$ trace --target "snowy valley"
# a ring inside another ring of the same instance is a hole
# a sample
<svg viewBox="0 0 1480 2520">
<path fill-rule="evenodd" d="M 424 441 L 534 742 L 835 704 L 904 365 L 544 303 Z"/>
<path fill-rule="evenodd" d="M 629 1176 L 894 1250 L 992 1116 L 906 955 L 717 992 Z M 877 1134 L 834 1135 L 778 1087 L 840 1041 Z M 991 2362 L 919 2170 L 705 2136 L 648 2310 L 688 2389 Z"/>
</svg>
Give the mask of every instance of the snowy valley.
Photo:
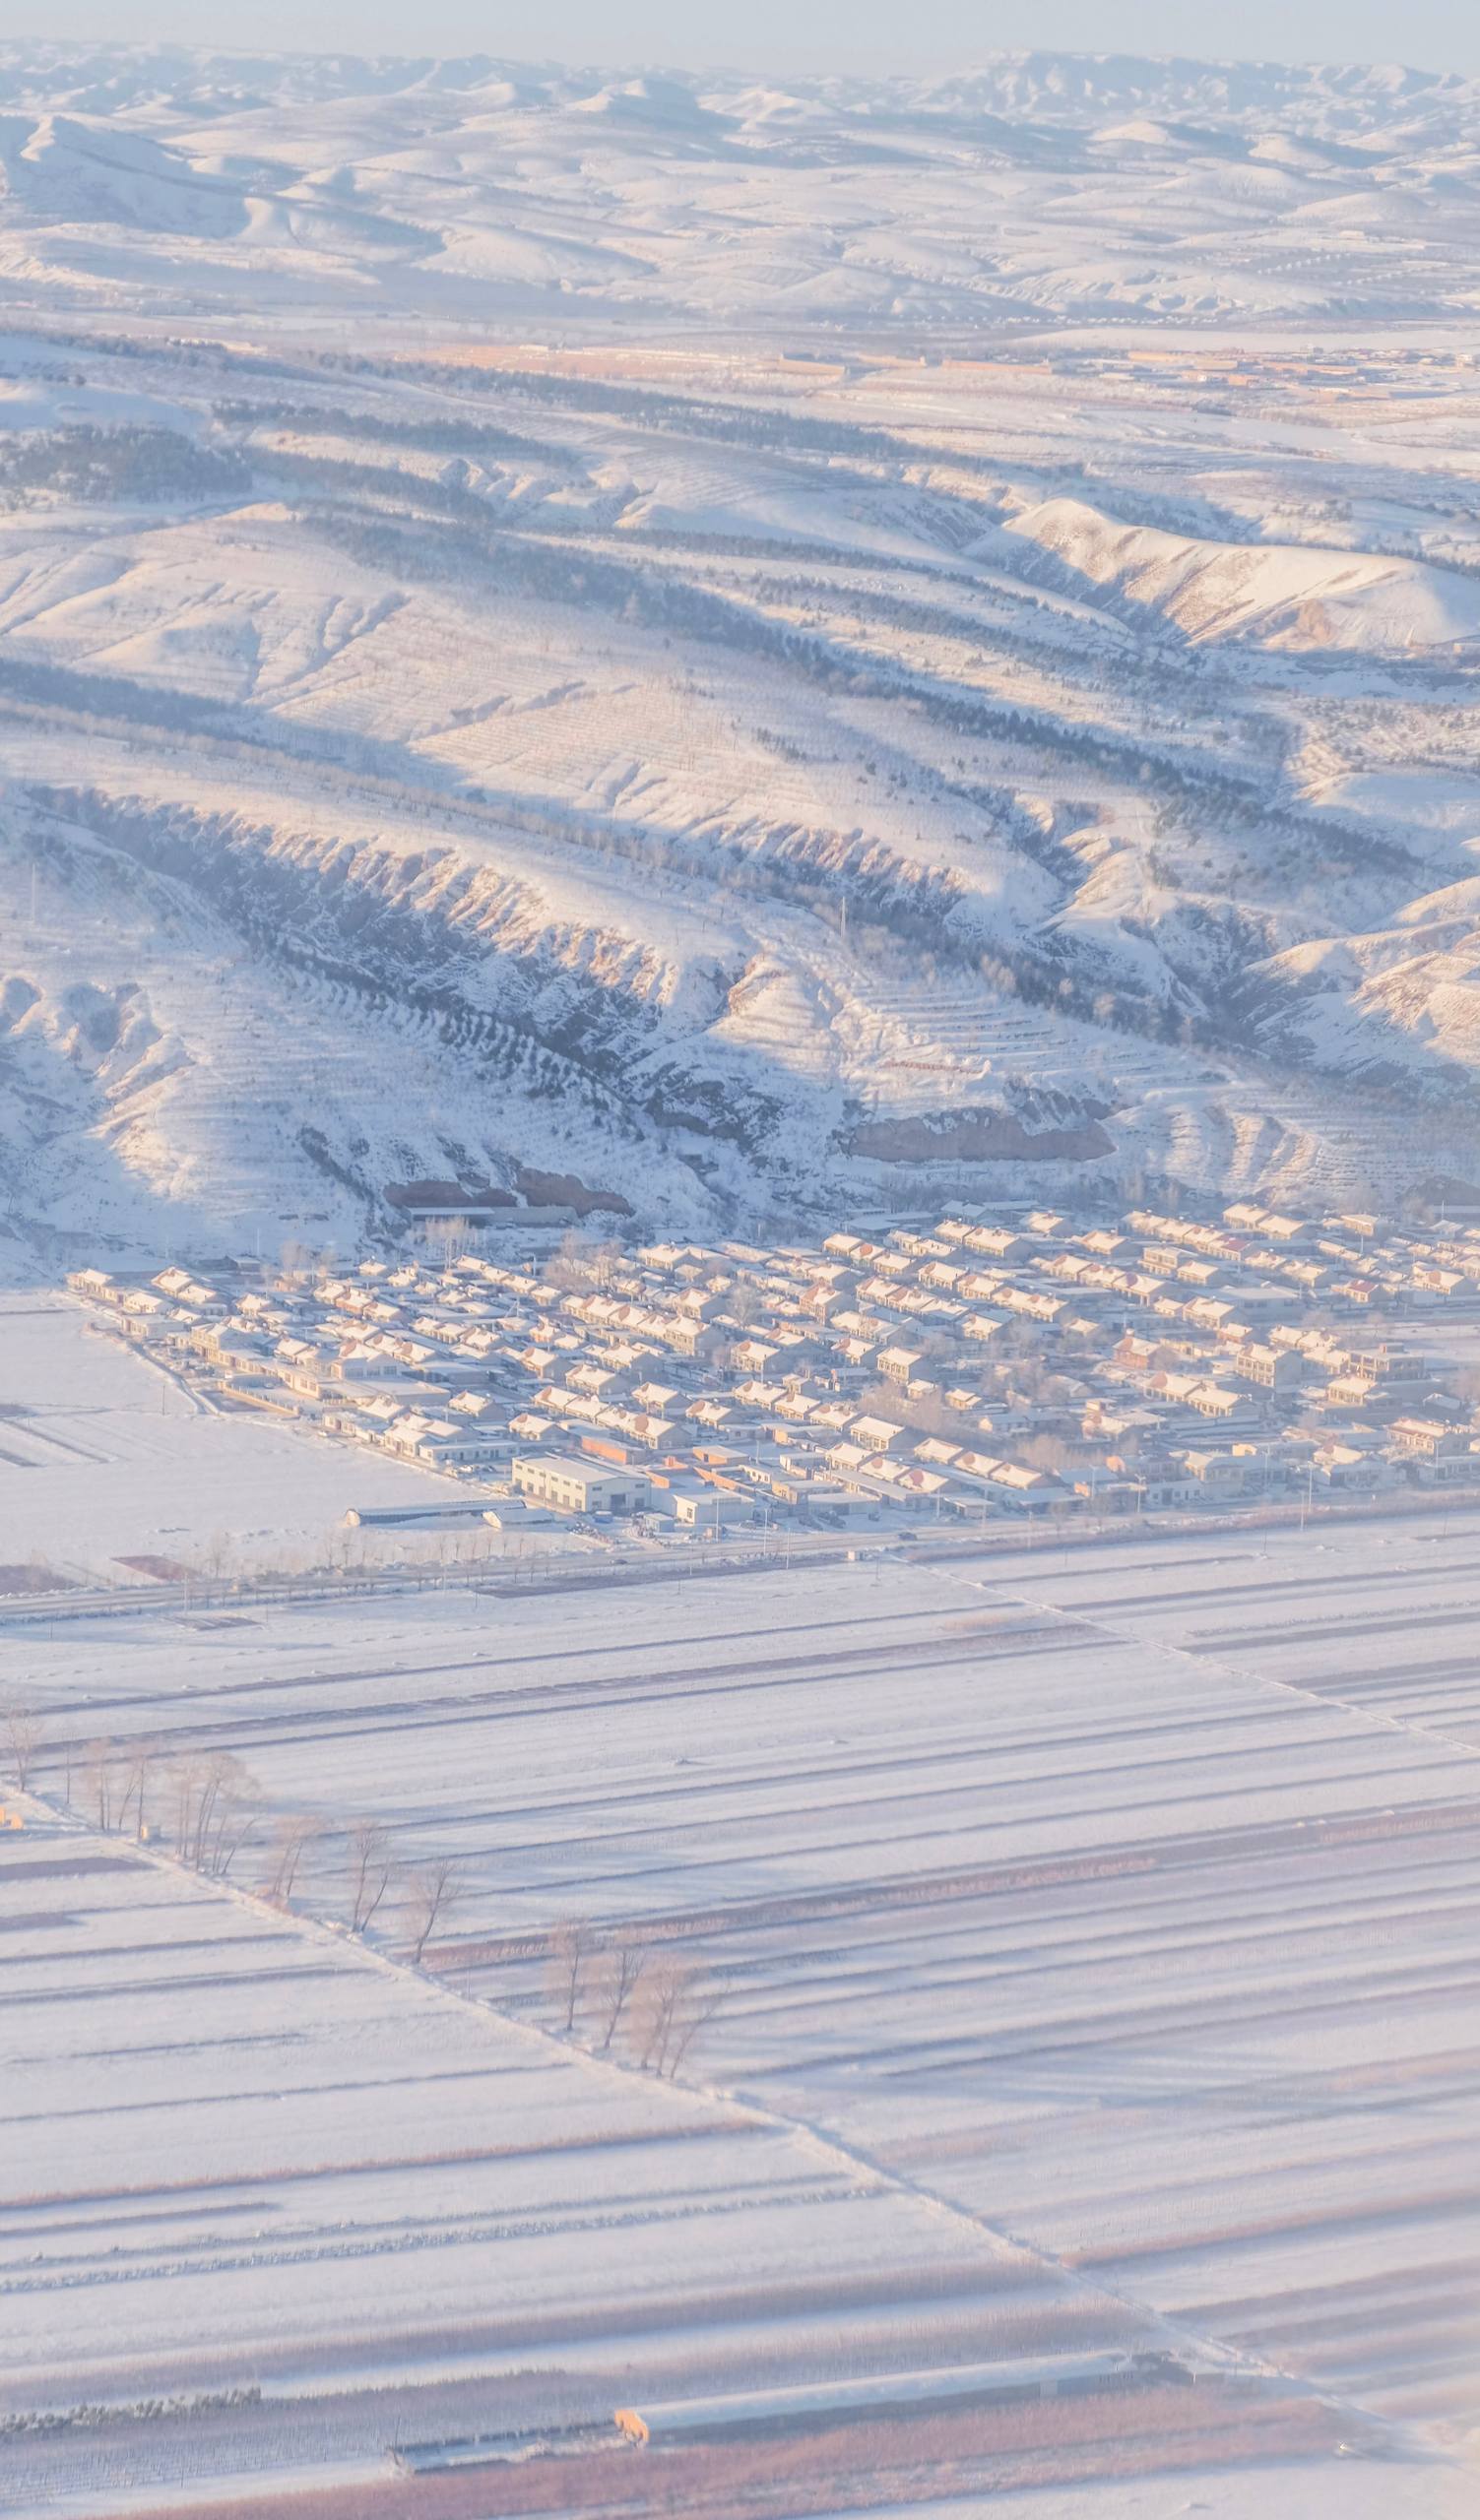
<svg viewBox="0 0 1480 2520">
<path fill-rule="evenodd" d="M 1480 91 L 1421 75 L 1007 59 L 953 83 L 861 87 L 516 71 L 489 62 L 281 62 L 32 48 L 3 53 L 0 219 L 1 1149 L 11 1259 L 357 1243 L 395 1222 L 386 1190 L 416 1179 L 509 1187 L 523 1165 L 571 1174 L 672 1232 L 1078 1186 L 1370 1203 L 1473 1184 L 1480 539 L 1474 525 Z"/>
</svg>

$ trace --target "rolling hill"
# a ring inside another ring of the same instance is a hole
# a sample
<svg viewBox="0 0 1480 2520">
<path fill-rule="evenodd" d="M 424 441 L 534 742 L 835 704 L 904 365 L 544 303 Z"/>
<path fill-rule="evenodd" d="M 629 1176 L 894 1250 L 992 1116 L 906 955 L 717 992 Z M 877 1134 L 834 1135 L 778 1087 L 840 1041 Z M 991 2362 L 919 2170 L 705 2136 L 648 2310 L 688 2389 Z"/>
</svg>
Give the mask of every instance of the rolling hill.
<svg viewBox="0 0 1480 2520">
<path fill-rule="evenodd" d="M 950 80 L 773 82 L 423 60 L 336 61 L 35 45 L 0 47 L 0 1156 L 11 1257 L 358 1238 L 395 1228 L 395 1182 L 559 1169 L 681 1231 L 1111 1182 L 1310 1199 L 1400 1197 L 1474 1179 L 1474 707 L 1480 558 L 1471 495 L 1480 90 L 1428 74 L 1028 56 Z"/>
</svg>

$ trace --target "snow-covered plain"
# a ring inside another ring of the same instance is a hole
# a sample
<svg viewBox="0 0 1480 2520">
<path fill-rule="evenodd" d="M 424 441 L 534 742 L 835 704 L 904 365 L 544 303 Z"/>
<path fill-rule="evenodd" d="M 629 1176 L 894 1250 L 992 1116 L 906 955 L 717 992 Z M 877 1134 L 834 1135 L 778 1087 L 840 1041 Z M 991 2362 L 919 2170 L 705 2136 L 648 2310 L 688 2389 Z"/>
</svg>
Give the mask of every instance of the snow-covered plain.
<svg viewBox="0 0 1480 2520">
<path fill-rule="evenodd" d="M 1479 91 L 1419 73 L 1013 58 L 933 84 L 761 83 L 519 69 L 492 62 L 274 61 L 36 46 L 4 50 L 0 279 L 0 1152 L 13 1255 L 354 1241 L 401 1178 L 495 1179 L 554 1162 L 673 1228 L 1155 1175 L 1310 1204 L 1474 1181 L 1477 588 Z"/>
<path fill-rule="evenodd" d="M 0 1560 L 13 1567 L 33 1562 L 67 1585 L 133 1581 L 125 1561 L 153 1559 L 205 1571 L 212 1544 L 228 1543 L 231 1566 L 290 1571 L 298 1563 L 323 1563 L 331 1537 L 350 1506 L 426 1505 L 458 1493 L 455 1481 L 378 1457 L 359 1462 L 336 1446 L 243 1413 L 224 1417 L 178 1380 L 111 1339 L 91 1332 L 76 1308 L 41 1290 L 0 1296 Z"/>
<path fill-rule="evenodd" d="M 14 2174 L 16 2262 L 0 2300 L 11 2404 L 76 2396 L 210 2389 L 251 2363 L 277 2413 L 212 2417 L 188 2473 L 229 2476 L 298 2440 L 310 2464 L 382 2439 L 390 2406 L 405 2439 L 467 2428 L 468 2392 L 512 2369 L 508 2317 L 526 2315 L 527 2409 L 595 2411 L 619 2383 L 677 2394 L 858 2369 L 1131 2341 L 1227 2373 L 1216 2452 L 1147 2411 L 1134 2460 L 1154 2509 L 1199 2457 L 1235 2480 L 1229 2511 L 1261 2509 L 1255 2460 L 1304 2457 L 1305 2510 L 1347 2512 L 1337 2439 L 1398 2460 L 1392 2511 L 1461 2511 L 1475 2482 L 1474 2267 L 1480 2236 L 1472 2096 L 1480 1703 L 1465 1647 L 1480 1600 L 1473 1535 L 1442 1511 L 1385 1526 L 1033 1547 L 988 1561 L 836 1566 L 591 1597 L 429 1597 L 194 1626 L 173 1617 L 59 1621 L 18 1650 L 46 1739 L 37 1784 L 86 1811 L 86 1741 L 106 1738 L 117 1776 L 147 1739 L 162 1817 L 174 1760 L 229 1751 L 260 1820 L 224 1892 L 105 1843 L 125 1867 L 87 1885 L 39 1879 L 13 1945 L 34 1999 L 7 2019 Z M 602 2042 L 590 1984 L 566 2041 L 548 1938 L 571 1920 L 695 1963 L 721 1996 L 671 2094 Z M 988 2428 L 920 2452 L 932 2486 L 1003 2484 L 1122 2475 L 1123 2445 L 1020 2451 Z M 364 1949 L 342 1938 L 353 1823 L 380 1826 L 403 1868 Z M 462 1888 L 418 1976 L 405 1970 L 416 1875 L 450 1856 Z M 319 1821 L 288 1921 L 254 1901 L 285 1815 Z M 565 2110 L 598 2127 L 561 2186 Z M 28 1857 L 99 1847 L 79 1818 L 68 1837 L 21 1840 Z M 617 2239 L 609 2269 L 590 2207 L 611 2193 Z M 83 2475 L 62 2435 L 44 2447 L 44 2474 Z M 298 2404 L 338 2375 L 333 2417 Z M 659 2135 L 632 2172 L 633 2115 Z"/>
</svg>

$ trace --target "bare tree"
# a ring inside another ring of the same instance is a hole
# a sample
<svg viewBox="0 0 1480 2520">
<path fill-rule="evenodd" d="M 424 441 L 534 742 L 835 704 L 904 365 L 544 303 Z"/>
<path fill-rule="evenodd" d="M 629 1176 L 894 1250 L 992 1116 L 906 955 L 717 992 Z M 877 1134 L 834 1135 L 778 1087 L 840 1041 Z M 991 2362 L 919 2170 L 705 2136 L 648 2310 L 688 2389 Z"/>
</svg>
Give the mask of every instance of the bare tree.
<svg viewBox="0 0 1480 2520">
<path fill-rule="evenodd" d="M 274 1833 L 272 1869 L 264 1882 L 264 1895 L 277 1904 L 287 1906 L 290 1901 L 298 1869 L 309 1849 L 321 1834 L 322 1824 L 315 1814 L 289 1814 L 279 1821 Z"/>
<path fill-rule="evenodd" d="M 175 1844 L 179 1860 L 219 1877 L 225 1874 L 250 1834 L 255 1815 L 253 1789 L 242 1763 L 232 1752 L 221 1748 L 212 1752 L 187 1754 L 174 1763 Z"/>
<path fill-rule="evenodd" d="M 427 1220 L 423 1228 L 423 1238 L 429 1249 L 436 1253 L 444 1267 L 449 1267 L 471 1246 L 472 1228 L 467 1216 L 454 1213 Z"/>
<path fill-rule="evenodd" d="M 258 1817 L 253 1792 L 243 1771 L 235 1770 L 223 1781 L 213 1805 L 212 1824 L 203 1852 L 202 1868 L 219 1878 L 225 1878 L 237 1854 L 252 1840 Z"/>
<path fill-rule="evenodd" d="M 589 1926 L 581 1920 L 569 1920 L 558 1925 L 551 1936 L 547 1981 L 551 1996 L 563 2010 L 562 2030 L 568 2035 L 573 2029 L 595 1944 Z"/>
<path fill-rule="evenodd" d="M 607 1946 L 598 1953 L 594 1973 L 593 1997 L 598 2027 L 602 2029 L 601 2052 L 609 2051 L 643 1977 L 647 1957 L 642 1945 L 629 1937 Z"/>
<path fill-rule="evenodd" d="M 17 1785 L 22 1794 L 28 1791 L 29 1781 L 39 1746 L 39 1724 L 34 1710 L 27 1701 L 9 1695 L 4 1702 L 4 1735 Z"/>
<path fill-rule="evenodd" d="M 120 1829 L 126 1826 L 130 1801 L 134 1803 L 136 1840 L 142 1841 L 148 1831 L 148 1805 L 151 1777 L 159 1754 L 159 1744 L 151 1738 L 140 1738 L 129 1745 L 124 1764 L 122 1788 L 117 1810 L 117 1824 Z"/>
<path fill-rule="evenodd" d="M 412 1936 L 411 1955 L 414 1965 L 420 1965 L 424 1951 L 439 1922 L 444 1920 L 462 1887 L 460 1871 L 455 1859 L 442 1857 L 419 1868 L 411 1877 L 408 1921 Z"/>
<path fill-rule="evenodd" d="M 680 1965 L 671 1955 L 661 1955 L 646 1969 L 628 2010 L 625 2028 L 626 2043 L 634 2061 L 644 2070 L 653 2069 L 662 2075 L 666 2048 L 680 1988 Z"/>
<path fill-rule="evenodd" d="M 190 1847 L 194 1829 L 196 1804 L 204 1774 L 204 1761 L 199 1753 L 186 1752 L 172 1762 L 171 1777 L 174 1804 L 174 1820 L 173 1831 L 175 1850 L 181 1860 L 190 1861 Z"/>
<path fill-rule="evenodd" d="M 619 1246 L 599 1246 L 590 1232 L 577 1228 L 570 1228 L 562 1236 L 559 1248 L 546 1263 L 542 1273 L 545 1282 L 564 1291 L 577 1291 L 601 1284 L 611 1273 L 611 1255 Z"/>
<path fill-rule="evenodd" d="M 676 2076 L 694 2040 L 714 2017 L 724 1999 L 723 1985 L 696 1970 L 689 1970 L 684 1993 L 676 2010 L 667 2054 L 668 2073 L 671 2079 Z"/>
<path fill-rule="evenodd" d="M 231 1557 L 233 1544 L 229 1533 L 223 1529 L 216 1529 L 209 1538 L 204 1554 L 205 1569 L 212 1578 L 220 1581 Z"/>
<path fill-rule="evenodd" d="M 112 1825 L 115 1746 L 110 1739 L 99 1737 L 89 1743 L 86 1754 L 86 1793 L 95 1812 L 97 1827 L 105 1832 Z"/>
<path fill-rule="evenodd" d="M 701 2027 L 712 2015 L 720 1998 L 701 1969 L 676 1955 L 665 1955 L 645 1972 L 627 2015 L 627 2044 L 640 2068 L 673 2078 Z"/>
<path fill-rule="evenodd" d="M 741 1331 L 748 1331 L 760 1317 L 763 1308 L 759 1292 L 750 1281 L 740 1280 L 731 1290 L 726 1300 L 726 1308 L 731 1318 Z"/>
<path fill-rule="evenodd" d="M 349 1865 L 353 1931 L 360 1935 L 366 1931 L 385 1897 L 396 1870 L 385 1831 L 377 1824 L 364 1818 L 352 1825 L 349 1843 Z"/>
<path fill-rule="evenodd" d="M 206 1756 L 198 1765 L 188 1839 L 183 1851 L 187 1859 L 199 1869 L 205 1869 L 207 1854 L 213 1838 L 217 1808 L 229 1774 L 225 1761 L 229 1754 L 217 1753 Z"/>
<path fill-rule="evenodd" d="M 623 1262 L 625 1256 L 620 1239 L 610 1235 L 599 1241 L 591 1259 L 591 1269 L 598 1287 L 607 1287 Z"/>
</svg>

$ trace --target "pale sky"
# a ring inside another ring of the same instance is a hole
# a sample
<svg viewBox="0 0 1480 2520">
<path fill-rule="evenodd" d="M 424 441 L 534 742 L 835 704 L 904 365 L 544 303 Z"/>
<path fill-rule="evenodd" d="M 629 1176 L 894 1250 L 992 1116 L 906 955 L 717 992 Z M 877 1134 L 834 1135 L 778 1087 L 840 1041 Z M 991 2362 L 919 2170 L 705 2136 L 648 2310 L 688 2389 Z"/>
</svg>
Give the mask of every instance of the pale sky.
<svg viewBox="0 0 1480 2520">
<path fill-rule="evenodd" d="M 1192 0 L 21 0 L 7 13 L 12 37 L 195 43 L 242 49 L 483 52 L 515 58 L 609 64 L 638 62 L 862 71 L 961 66 L 992 50 L 1041 48 L 1296 60 L 1388 60 L 1480 73 L 1480 8 L 1471 0 L 1241 0 L 1233 7 Z"/>
</svg>

